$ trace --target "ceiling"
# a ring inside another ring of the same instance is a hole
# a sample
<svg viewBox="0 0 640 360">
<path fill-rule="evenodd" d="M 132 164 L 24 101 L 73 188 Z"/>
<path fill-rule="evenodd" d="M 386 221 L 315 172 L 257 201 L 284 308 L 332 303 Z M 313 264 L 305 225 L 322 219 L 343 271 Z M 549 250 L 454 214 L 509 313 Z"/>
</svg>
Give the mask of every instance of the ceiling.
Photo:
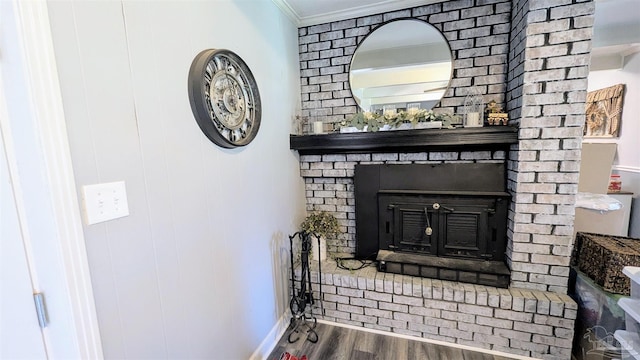
<svg viewBox="0 0 640 360">
<path fill-rule="evenodd" d="M 593 46 L 597 47 L 635 43 L 640 43 L 640 0 L 596 0 Z"/>
<path fill-rule="evenodd" d="M 396 10 L 439 2 L 442 0 L 271 0 L 275 3 L 300 26 L 307 26 L 325 23 Z"/>
</svg>

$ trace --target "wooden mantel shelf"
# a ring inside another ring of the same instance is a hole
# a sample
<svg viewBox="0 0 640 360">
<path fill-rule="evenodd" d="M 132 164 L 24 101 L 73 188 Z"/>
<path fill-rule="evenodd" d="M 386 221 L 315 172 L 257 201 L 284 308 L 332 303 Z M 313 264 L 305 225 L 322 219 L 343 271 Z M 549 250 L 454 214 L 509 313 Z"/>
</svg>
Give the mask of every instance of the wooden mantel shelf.
<svg viewBox="0 0 640 360">
<path fill-rule="evenodd" d="M 437 129 L 406 130 L 351 133 L 337 133 L 318 135 L 290 135 L 290 149 L 297 150 L 302 155 L 348 153 L 377 152 L 415 152 L 444 149 L 468 150 L 495 149 L 508 149 L 510 144 L 517 143 L 518 137 L 517 128 L 506 126 L 492 126 L 479 128 Z"/>
</svg>

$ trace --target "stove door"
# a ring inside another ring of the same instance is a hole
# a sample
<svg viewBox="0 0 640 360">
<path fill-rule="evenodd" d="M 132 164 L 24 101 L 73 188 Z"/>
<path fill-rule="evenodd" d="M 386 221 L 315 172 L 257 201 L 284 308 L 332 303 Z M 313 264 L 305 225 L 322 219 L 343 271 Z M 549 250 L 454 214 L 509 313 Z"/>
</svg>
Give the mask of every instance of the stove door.
<svg viewBox="0 0 640 360">
<path fill-rule="evenodd" d="M 491 260 L 501 259 L 502 251 L 497 251 L 496 244 L 501 237 L 495 223 L 496 206 L 503 208 L 503 201 L 495 197 L 407 194 L 390 194 L 380 193 L 378 198 L 379 222 L 379 245 L 382 250 L 430 255 L 444 257 Z M 502 215 L 506 208 L 497 212 Z"/>
<path fill-rule="evenodd" d="M 421 205 L 413 204 L 400 203 L 392 205 L 394 230 L 393 234 L 393 243 L 396 251 L 409 251 L 418 253 L 437 254 L 438 250 L 437 242 L 438 236 L 438 217 L 435 211 Z"/>
<path fill-rule="evenodd" d="M 491 233 L 489 230 L 489 212 L 494 212 L 494 200 L 490 199 L 474 199 L 477 204 L 459 203 L 459 201 L 443 200 L 439 212 L 440 226 L 439 233 L 440 233 L 438 253 L 440 256 L 485 259 L 491 260 L 492 256 L 487 253 L 488 244 L 491 239 Z"/>
<path fill-rule="evenodd" d="M 379 195 L 379 243 L 380 249 L 386 250 L 438 255 L 439 220 L 438 213 L 431 205 L 435 202 L 436 198 L 425 196 L 393 196 Z"/>
</svg>

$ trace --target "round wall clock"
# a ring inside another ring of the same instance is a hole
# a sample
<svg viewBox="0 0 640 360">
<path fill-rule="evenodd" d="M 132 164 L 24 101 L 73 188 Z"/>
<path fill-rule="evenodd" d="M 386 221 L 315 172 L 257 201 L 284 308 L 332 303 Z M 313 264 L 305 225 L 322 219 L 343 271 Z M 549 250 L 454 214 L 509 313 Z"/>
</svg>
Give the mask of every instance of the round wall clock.
<svg viewBox="0 0 640 360">
<path fill-rule="evenodd" d="M 248 145 L 255 137 L 260 127 L 261 111 L 261 103 L 258 88 L 254 78 L 249 68 L 239 56 L 229 50 L 221 49 L 208 49 L 201 52 L 195 57 L 189 70 L 188 83 L 188 89 L 191 108 L 198 125 L 205 135 L 214 143 L 225 148 L 233 148 Z"/>
</svg>

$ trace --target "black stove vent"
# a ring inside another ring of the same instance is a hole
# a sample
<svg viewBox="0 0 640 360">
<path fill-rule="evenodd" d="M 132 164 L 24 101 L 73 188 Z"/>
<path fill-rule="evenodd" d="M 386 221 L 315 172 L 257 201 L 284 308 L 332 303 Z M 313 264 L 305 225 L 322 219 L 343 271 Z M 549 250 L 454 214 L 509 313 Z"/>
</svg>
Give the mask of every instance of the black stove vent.
<svg viewBox="0 0 640 360">
<path fill-rule="evenodd" d="M 378 260 L 381 271 L 504 287 L 508 287 L 510 273 L 505 263 L 507 214 L 510 196 L 506 191 L 505 167 L 503 163 L 466 163 L 456 164 L 357 165 L 355 171 L 356 215 L 356 257 Z"/>
</svg>

